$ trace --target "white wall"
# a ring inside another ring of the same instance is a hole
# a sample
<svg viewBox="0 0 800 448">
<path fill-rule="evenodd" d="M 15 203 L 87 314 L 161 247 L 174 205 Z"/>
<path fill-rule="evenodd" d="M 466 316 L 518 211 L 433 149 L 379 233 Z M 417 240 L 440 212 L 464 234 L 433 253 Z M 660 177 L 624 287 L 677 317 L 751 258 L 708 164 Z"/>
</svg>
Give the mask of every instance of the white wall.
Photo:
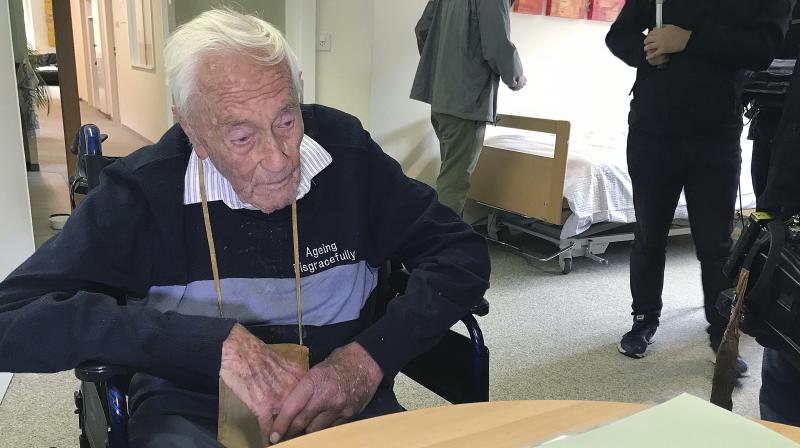
<svg viewBox="0 0 800 448">
<path fill-rule="evenodd" d="M 363 120 L 375 139 L 385 151 L 400 162 L 409 175 L 432 185 L 438 172 L 439 160 L 438 143 L 429 122 L 429 105 L 408 99 L 419 57 L 413 30 L 427 0 L 407 0 L 403 2 L 373 2 L 372 28 L 364 24 L 364 8 L 359 1 L 320 0 L 318 31 L 333 33 L 333 52 L 317 54 L 318 102 L 341 108 L 358 116 L 363 115 L 365 94 L 369 97 L 369 119 Z M 612 56 L 603 42 L 610 23 L 572 20 L 513 13 L 512 18 L 512 38 L 518 47 L 530 83 L 522 92 L 512 92 L 502 85 L 499 100 L 499 112 L 573 121 L 576 133 L 587 130 L 615 133 L 626 128 L 630 89 L 635 76 L 634 70 Z M 366 78 L 363 67 L 371 64 L 368 90 L 361 85 Z M 371 42 L 371 52 L 365 52 L 363 46 Z"/>
<path fill-rule="evenodd" d="M 175 18 L 176 24 L 180 25 L 189 21 L 196 16 L 205 11 L 213 8 L 228 7 L 240 12 L 256 15 L 272 24 L 281 31 L 285 31 L 286 5 L 286 0 L 173 0 L 174 4 Z"/>
<path fill-rule="evenodd" d="M 506 88 L 502 88 L 499 96 L 499 109 L 501 113 L 516 114 L 572 121 L 576 132 L 586 129 L 601 132 L 614 132 L 627 129 L 627 116 L 630 100 L 629 94 L 635 77 L 635 70 L 613 56 L 607 48 L 604 39 L 611 24 L 604 22 L 567 19 L 512 13 L 512 38 L 519 50 L 529 83 L 521 92 L 512 92 Z"/>
<path fill-rule="evenodd" d="M 13 51 L 15 62 L 19 63 L 26 59 L 27 55 L 27 40 L 25 28 L 25 15 L 22 0 L 9 0 L 9 4 L 11 27 Z"/>
<path fill-rule="evenodd" d="M 348 112 L 361 120 L 365 127 L 369 126 L 370 112 L 370 97 L 372 69 L 373 0 L 317 0 L 317 29 L 319 33 L 327 33 L 331 35 L 332 47 L 330 52 L 317 52 L 316 62 L 317 88 L 316 102 Z"/>
<path fill-rule="evenodd" d="M 55 47 L 49 45 L 48 40 L 44 0 L 26 0 L 30 2 L 30 10 L 34 29 L 33 31 L 35 42 L 29 43 L 40 53 L 52 53 L 56 51 Z M 56 2 L 60 0 L 52 0 Z"/>
<path fill-rule="evenodd" d="M 302 77 L 303 85 L 304 103 L 314 103 L 316 99 L 316 46 L 317 0 L 286 0 L 285 11 L 286 16 L 285 25 L 285 36 L 289 44 L 294 51 L 298 59 L 300 67 L 303 73 Z"/>
<path fill-rule="evenodd" d="M 628 95 L 636 72 L 614 57 L 605 46 L 604 38 L 610 23 L 579 20 L 572 20 L 512 13 L 512 39 L 518 48 L 529 84 L 521 92 L 512 92 L 501 84 L 498 106 L 498 112 L 572 121 L 577 133 L 586 129 L 614 133 L 627 127 Z M 385 151 L 401 162 L 408 175 L 432 184 L 438 171 L 439 161 L 438 144 L 429 123 L 429 106 L 407 99 L 418 61 L 418 54 L 412 30 L 425 4 L 425 0 L 412 0 L 402 4 L 395 2 L 376 2 L 375 15 L 370 124 L 374 135 Z"/>
<path fill-rule="evenodd" d="M 96 21 L 101 37 L 104 78 L 105 80 L 106 99 L 104 112 L 111 116 L 115 121 L 119 121 L 119 107 L 117 95 L 114 94 L 119 90 L 117 82 L 116 62 L 114 36 L 114 31 L 113 0 L 96 0 L 99 16 Z M 153 23 L 154 28 L 159 26 L 158 22 Z M 153 7 L 159 6 L 154 2 Z M 163 108 L 165 103 L 161 103 Z"/>
<path fill-rule="evenodd" d="M 419 58 L 418 50 L 413 30 L 426 4 L 427 0 L 406 0 L 401 2 L 374 2 L 374 31 L 372 55 L 372 75 L 369 125 L 374 138 L 386 152 L 400 162 L 408 175 L 431 184 L 435 179 L 439 162 L 438 148 L 430 123 L 430 107 L 426 104 L 408 99 Z"/>
<path fill-rule="evenodd" d="M 164 37 L 162 0 L 153 0 L 153 30 L 155 53 L 155 69 L 133 68 L 130 63 L 127 13 L 126 2 L 122 0 L 113 0 L 112 5 L 116 51 L 120 123 L 151 141 L 157 141 L 168 128 L 167 110 L 165 106 L 167 99 L 163 52 L 165 39 Z"/>
<path fill-rule="evenodd" d="M 26 37 L 27 42 L 33 47 L 35 42 L 34 26 L 32 13 L 31 8 L 30 0 L 22 0 L 24 12 L 25 29 Z"/>
<path fill-rule="evenodd" d="M 0 135 L 4 135 L 4 144 L 0 150 L 0 208 L 2 215 L 0 222 L 0 279 L 4 278 L 26 258 L 33 253 L 34 243 L 21 130 L 11 40 L 8 2 L 0 2 L 0 96 L 6 100 L 0 103 Z"/>
</svg>

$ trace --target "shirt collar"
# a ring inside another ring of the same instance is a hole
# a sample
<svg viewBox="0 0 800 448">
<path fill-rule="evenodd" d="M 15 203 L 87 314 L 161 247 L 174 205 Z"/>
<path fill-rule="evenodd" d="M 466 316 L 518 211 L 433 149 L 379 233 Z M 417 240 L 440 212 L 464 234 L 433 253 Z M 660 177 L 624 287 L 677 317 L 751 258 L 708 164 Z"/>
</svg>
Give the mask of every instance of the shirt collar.
<svg viewBox="0 0 800 448">
<path fill-rule="evenodd" d="M 310 191 L 312 179 L 329 165 L 332 161 L 330 154 L 318 143 L 309 136 L 304 135 L 300 145 L 300 181 L 298 187 L 296 199 L 301 199 Z M 207 198 L 209 202 L 222 200 L 230 209 L 244 209 L 257 210 L 255 206 L 240 200 L 229 181 L 218 171 L 208 157 L 203 162 Z M 185 175 L 184 184 L 184 205 L 188 205 L 200 203 L 201 199 L 197 167 L 198 156 L 192 151 Z"/>
</svg>

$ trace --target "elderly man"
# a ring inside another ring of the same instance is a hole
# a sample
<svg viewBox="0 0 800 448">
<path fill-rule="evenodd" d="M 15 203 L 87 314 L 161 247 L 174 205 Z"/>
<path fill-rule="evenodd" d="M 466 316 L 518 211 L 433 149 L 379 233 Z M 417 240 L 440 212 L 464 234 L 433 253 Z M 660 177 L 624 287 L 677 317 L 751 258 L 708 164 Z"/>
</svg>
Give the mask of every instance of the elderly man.
<svg viewBox="0 0 800 448">
<path fill-rule="evenodd" d="M 263 20 L 227 11 L 208 11 L 177 30 L 166 45 L 168 79 L 175 102 L 176 125 L 157 142 L 106 168 L 99 187 L 79 206 L 63 230 L 0 284 L 0 372 L 57 372 L 91 360 L 129 366 L 138 372 L 131 383 L 131 445 L 136 446 L 219 446 L 216 440 L 219 377 L 258 416 L 263 438 L 274 442 L 344 421 L 402 410 L 391 391 L 392 379 L 407 362 L 428 348 L 482 296 L 488 286 L 489 263 L 485 243 L 449 209 L 439 204 L 432 189 L 404 176 L 399 165 L 381 151 L 355 118 L 323 106 L 301 106 L 299 71 L 295 58 L 281 34 Z M 377 268 L 392 258 L 402 260 L 412 273 L 405 295 L 393 301 L 384 316 L 375 322 L 371 306 Z M 293 238 L 298 240 L 306 345 L 310 347 L 312 368 L 308 372 L 272 351 L 265 343 L 297 341 Z M 212 278 L 218 269 L 221 304 Z M 127 297 L 127 306 L 117 306 L 118 297 Z"/>
</svg>

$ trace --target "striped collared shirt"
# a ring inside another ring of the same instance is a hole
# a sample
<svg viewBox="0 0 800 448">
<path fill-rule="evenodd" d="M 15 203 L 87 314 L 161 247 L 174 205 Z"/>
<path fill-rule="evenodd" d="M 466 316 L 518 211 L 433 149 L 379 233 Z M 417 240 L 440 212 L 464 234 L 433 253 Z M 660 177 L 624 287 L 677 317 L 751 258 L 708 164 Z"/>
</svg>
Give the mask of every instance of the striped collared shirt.
<svg viewBox="0 0 800 448">
<path fill-rule="evenodd" d="M 309 136 L 304 135 L 300 147 L 300 182 L 298 187 L 296 199 L 300 199 L 310 191 L 312 179 L 332 162 L 332 157 L 323 147 Z M 256 210 L 257 208 L 252 205 L 240 200 L 229 181 L 218 171 L 208 157 L 203 161 L 207 198 L 209 202 L 221 200 L 231 209 L 245 209 Z M 197 154 L 192 151 L 185 175 L 184 205 L 200 203 L 201 199 L 197 167 Z"/>
</svg>

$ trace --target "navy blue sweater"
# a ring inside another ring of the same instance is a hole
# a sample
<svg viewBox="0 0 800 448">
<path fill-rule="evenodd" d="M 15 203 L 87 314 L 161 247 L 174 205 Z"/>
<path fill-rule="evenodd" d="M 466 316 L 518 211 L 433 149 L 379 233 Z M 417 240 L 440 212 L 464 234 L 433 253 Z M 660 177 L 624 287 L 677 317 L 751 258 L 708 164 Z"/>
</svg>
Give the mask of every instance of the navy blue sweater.
<svg viewBox="0 0 800 448">
<path fill-rule="evenodd" d="M 296 341 L 294 277 L 290 213 L 288 208 L 269 214 L 248 210 L 231 210 L 220 201 L 209 203 L 220 269 L 226 319 L 218 317 L 200 204 L 183 205 L 184 176 L 191 151 L 187 137 L 177 124 L 158 141 L 105 168 L 99 187 L 92 191 L 75 211 L 62 232 L 50 240 L 0 284 L 0 372 L 54 372 L 70 369 L 85 361 L 120 364 L 183 384 L 214 387 L 220 366 L 221 347 L 236 319 L 253 328 L 252 332 L 268 342 Z M 488 286 L 489 262 L 485 241 L 446 207 L 438 203 L 434 190 L 403 175 L 400 166 L 377 146 L 355 118 L 323 106 L 303 106 L 305 131 L 331 154 L 333 162 L 313 179 L 311 191 L 297 203 L 307 344 L 311 350 L 313 363 L 325 358 L 331 350 L 355 340 L 362 344 L 390 378 L 408 362 L 429 347 L 482 297 Z M 375 322 L 369 298 L 375 286 L 376 269 L 389 260 L 402 260 L 412 273 L 406 294 L 392 301 L 385 315 Z M 117 298 L 127 297 L 127 305 L 119 307 Z"/>
</svg>

